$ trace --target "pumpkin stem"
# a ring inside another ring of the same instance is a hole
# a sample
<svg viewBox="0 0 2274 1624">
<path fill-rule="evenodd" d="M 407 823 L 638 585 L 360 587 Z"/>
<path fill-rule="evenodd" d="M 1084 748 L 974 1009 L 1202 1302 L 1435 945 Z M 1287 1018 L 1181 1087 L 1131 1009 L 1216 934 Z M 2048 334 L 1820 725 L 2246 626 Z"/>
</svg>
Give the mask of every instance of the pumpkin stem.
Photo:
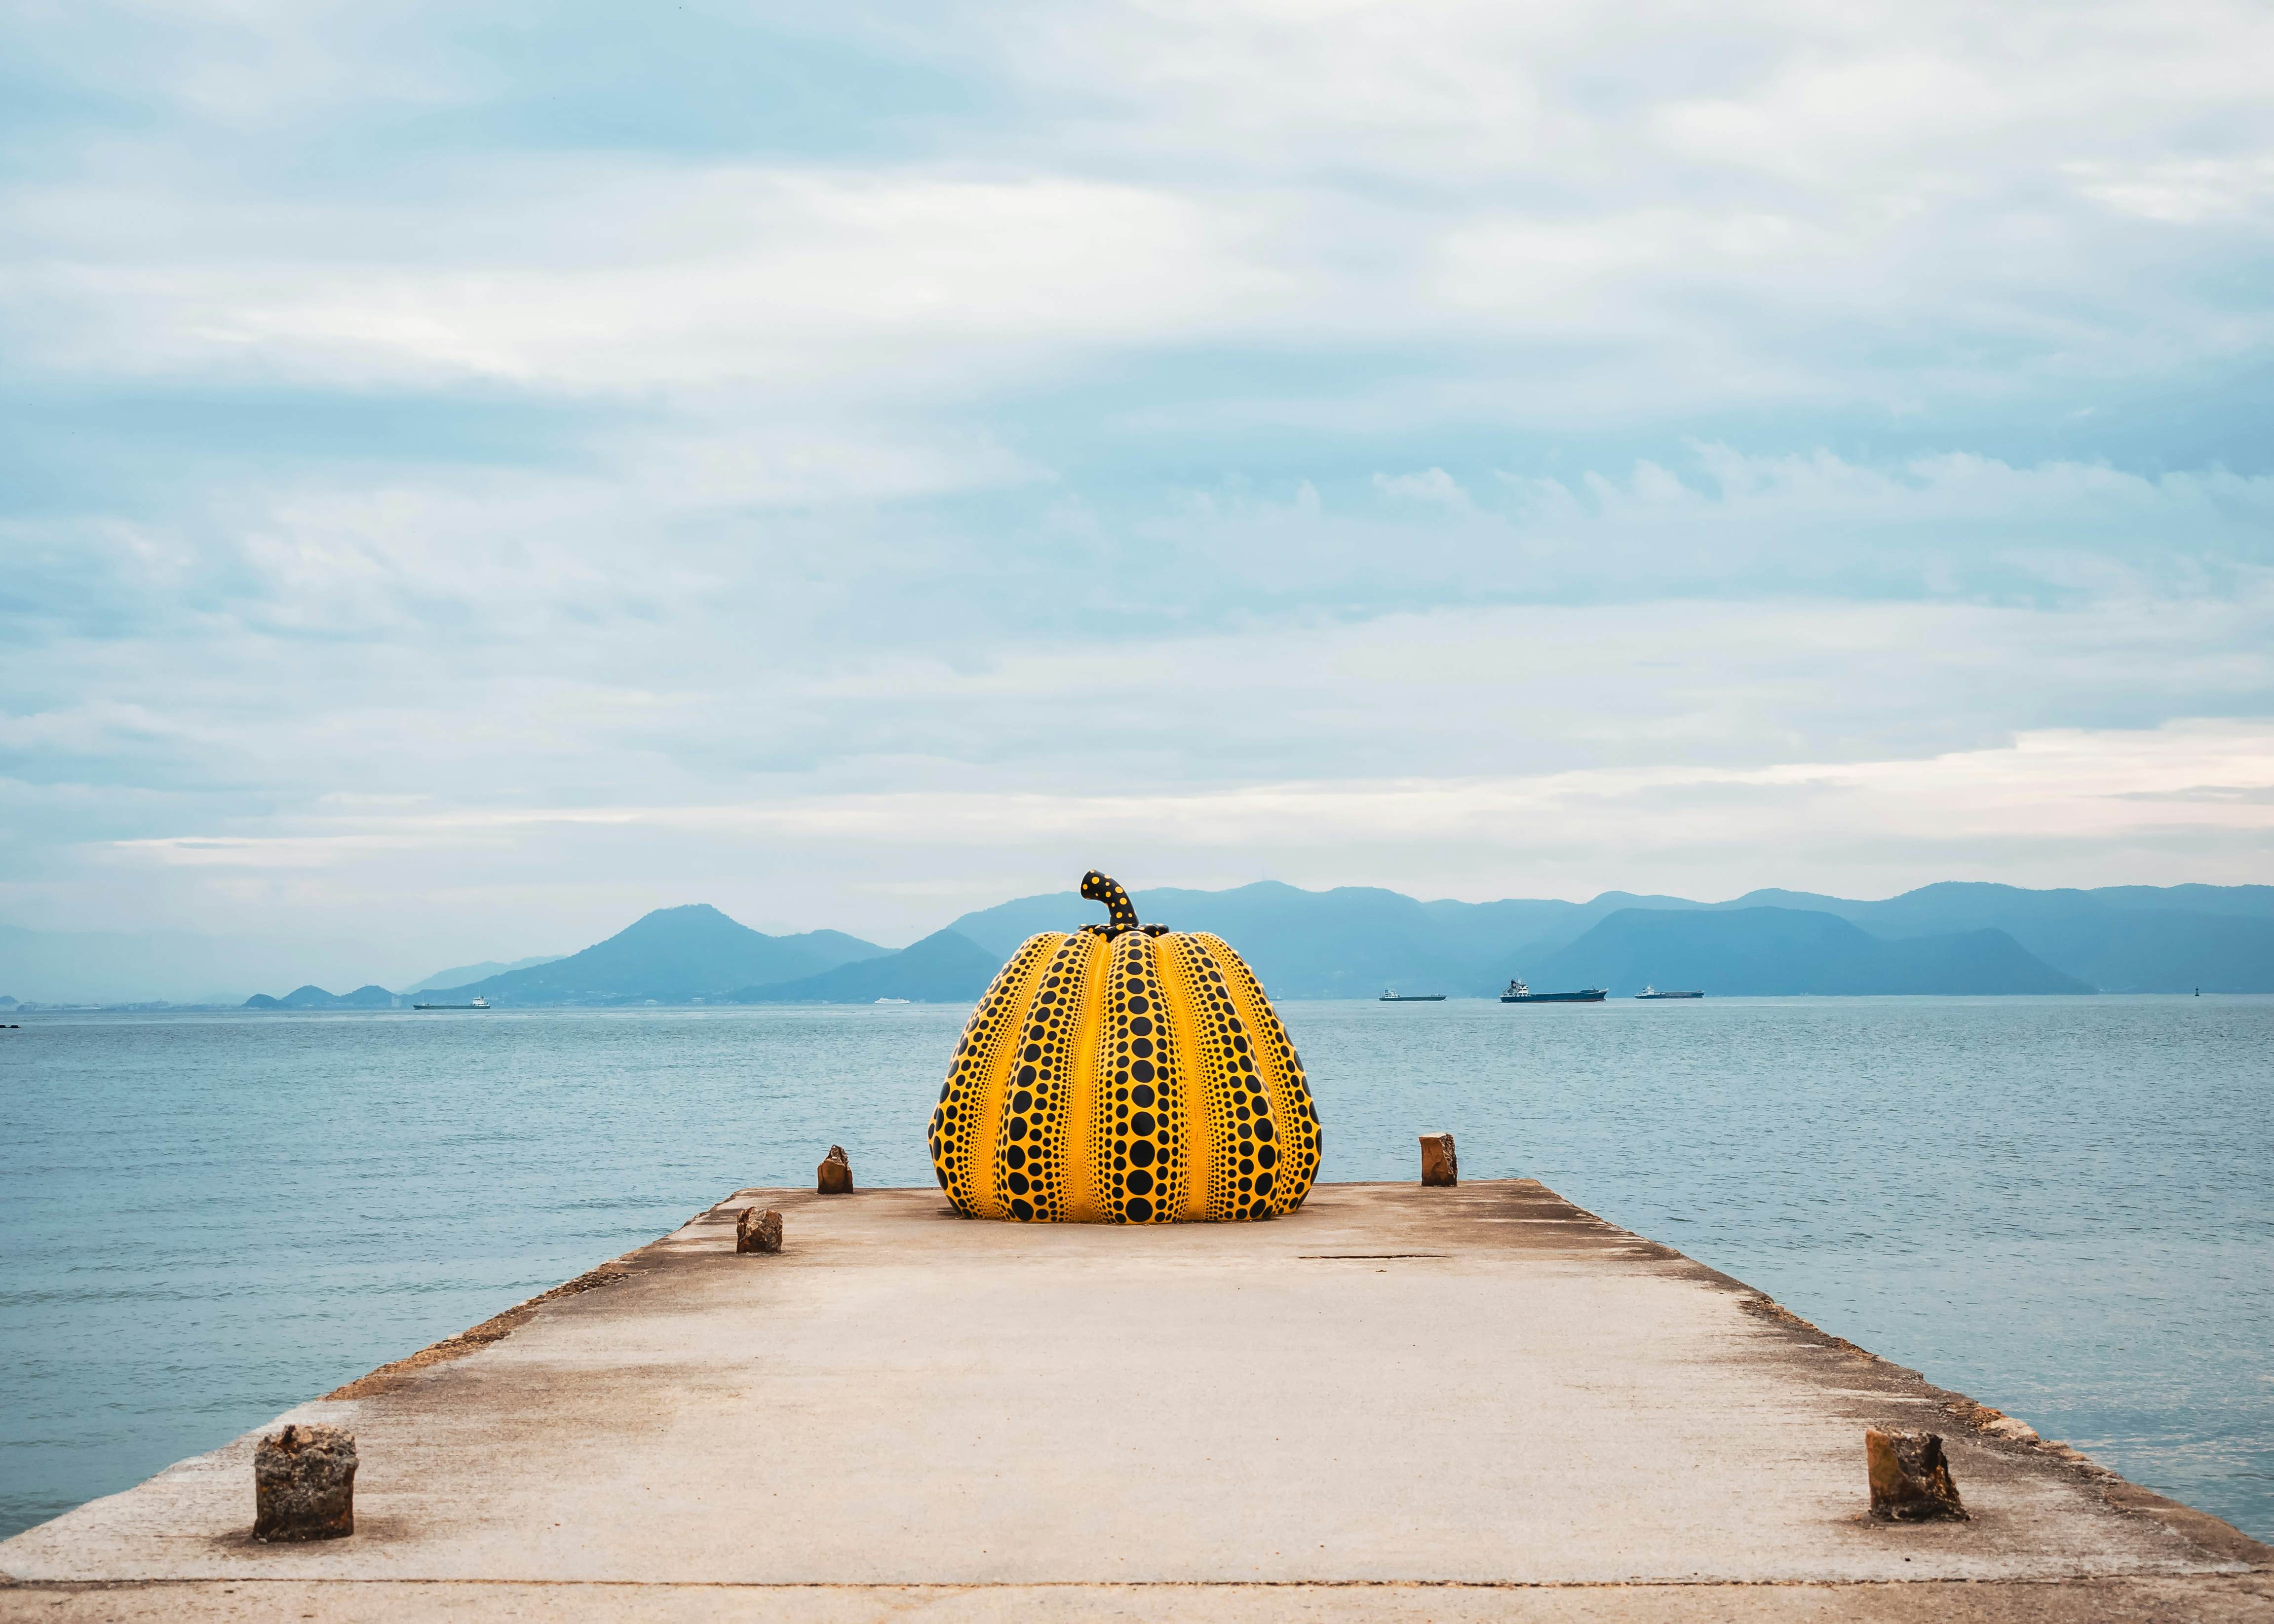
<svg viewBox="0 0 2274 1624">
<path fill-rule="evenodd" d="M 1140 928 L 1138 917 L 1126 889 L 1100 871 L 1093 869 L 1085 873 L 1079 892 L 1085 898 L 1103 903 L 1109 908 L 1110 917 L 1103 929 L 1106 935 L 1112 936 Z"/>
</svg>

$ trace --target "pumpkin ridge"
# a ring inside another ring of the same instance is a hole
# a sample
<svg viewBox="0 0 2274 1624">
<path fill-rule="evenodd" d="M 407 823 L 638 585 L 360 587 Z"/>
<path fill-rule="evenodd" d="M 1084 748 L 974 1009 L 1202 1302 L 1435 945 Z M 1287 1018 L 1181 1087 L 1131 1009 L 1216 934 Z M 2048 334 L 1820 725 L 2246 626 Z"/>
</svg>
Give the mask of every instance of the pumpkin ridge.
<svg viewBox="0 0 2274 1624">
<path fill-rule="evenodd" d="M 1013 1057 L 1003 1096 L 995 1155 L 996 1188 L 998 1200 L 1016 1220 L 1063 1221 L 1074 1027 L 1069 995 L 1074 990 L 1076 968 L 1090 938 L 1077 935 L 1062 937 L 1045 967 L 1023 1017 L 1026 1025 L 1012 1037 Z"/>
<path fill-rule="evenodd" d="M 1111 1186 L 1110 1174 L 1102 1183 L 1096 1161 L 1100 1101 L 1110 1098 L 1110 1066 L 1101 1070 L 1110 1049 L 1104 1041 L 1103 1013 L 1111 954 L 1104 938 L 1085 931 L 1073 938 L 1081 947 L 1073 1019 L 1073 1039 L 1068 1061 L 1069 1096 L 1063 1166 L 1065 1186 L 1061 1212 L 1065 1222 L 1096 1222 L 1106 1218 L 1103 1192 Z"/>
<path fill-rule="evenodd" d="M 1118 943 L 1108 941 L 1100 931 L 1097 939 L 1105 944 L 1105 972 L 1100 991 L 1100 1037 L 1096 1089 L 1091 1116 L 1093 1130 L 1089 1160 L 1101 1222 L 1125 1222 L 1123 1175 L 1128 1166 L 1125 1158 L 1117 1170 L 1116 1136 L 1113 1131 L 1117 1095 L 1128 1086 L 1128 1038 L 1122 953 Z"/>
<path fill-rule="evenodd" d="M 1268 1174 L 1273 1181 L 1268 1194 L 1258 1202 L 1275 1216 L 1291 1210 L 1307 1182 L 1298 1177 L 1298 1163 L 1289 1152 L 1299 1137 L 1292 1124 L 1301 1122 L 1305 1094 L 1269 1035 L 1269 1006 L 1251 973 L 1231 954 L 1224 965 L 1228 998 L 1247 1047 L 1245 1050 L 1254 1086 L 1262 1093 L 1267 1108 L 1258 1120 L 1269 1124 L 1269 1134 L 1257 1127 L 1253 1153 L 1259 1177 Z M 1299 1192 L 1292 1201 L 1288 1198 L 1291 1191 Z"/>
<path fill-rule="evenodd" d="M 969 1149 L 975 1134 L 973 1110 L 973 1079 L 978 1074 L 1002 1009 L 1002 1000 L 1009 984 L 1016 978 L 1024 947 L 998 972 L 972 1011 L 955 1050 L 931 1118 L 929 1142 L 937 1179 L 952 1205 L 967 1216 L 975 1216 L 969 1204 Z"/>
<path fill-rule="evenodd" d="M 1181 1215 L 1189 1222 L 1218 1218 L 1224 1188 L 1222 1154 L 1224 1146 L 1217 1076 L 1204 990 L 1204 973 L 1193 961 L 1193 943 L 1189 936 L 1175 934 L 1159 939 L 1163 959 L 1173 962 L 1173 1004 L 1190 1085 L 1186 1116 L 1191 1126 L 1190 1153 L 1191 1182 Z"/>
<path fill-rule="evenodd" d="M 1060 933 L 1044 932 L 1029 938 L 1006 965 L 972 1020 L 977 1029 L 959 1068 L 960 1086 L 951 1077 L 952 1096 L 942 1102 L 960 1104 L 959 1133 L 953 1141 L 958 1163 L 950 1168 L 950 1197 L 960 1209 L 975 1216 L 995 1218 L 1005 1215 L 994 1174 L 1003 1114 L 1001 1109 L 1013 1057 L 1018 1054 L 1033 989 L 1057 944 L 1065 939 Z"/>
<path fill-rule="evenodd" d="M 1209 1218 L 1223 1221 L 1269 1214 L 1272 1178 L 1255 1162 L 1259 1135 L 1268 1141 L 1270 1109 L 1269 1096 L 1246 1056 L 1246 1024 L 1234 1009 L 1226 976 L 1210 948 L 1210 937 L 1197 933 L 1185 938 L 1206 1027 L 1213 1152 Z"/>
<path fill-rule="evenodd" d="M 1243 1012 L 1257 1069 L 1269 1079 L 1275 1141 L 1273 1207 L 1278 1213 L 1291 1211 L 1302 1205 L 1315 1177 L 1322 1154 L 1323 1137 L 1300 1059 L 1261 984 L 1246 963 L 1215 936 L 1203 939 L 1224 951 L 1224 967 L 1235 1007 Z"/>
<path fill-rule="evenodd" d="M 1136 944 L 1133 956 L 1148 966 L 1156 1009 L 1160 1011 L 1157 1117 L 1165 1170 L 1153 1222 L 1167 1223 L 1189 1218 L 1197 1199 L 1204 1196 L 1203 1102 L 1194 1099 L 1193 1029 L 1188 1021 L 1179 1021 L 1174 988 L 1163 944 L 1170 939 L 1165 934 L 1148 932 L 1128 938 Z"/>
<path fill-rule="evenodd" d="M 1178 936 L 1172 934 L 1156 937 L 1132 937 L 1145 942 L 1142 951 L 1155 960 L 1163 1008 L 1163 1054 L 1173 1057 L 1174 1075 L 1164 1074 L 1162 1116 L 1179 1129 L 1173 1188 L 1170 1191 L 1165 1214 L 1175 1221 L 1188 1222 L 1207 1217 L 1210 1180 L 1212 1140 L 1201 1069 L 1204 1063 L 1201 1025 Z"/>
<path fill-rule="evenodd" d="M 1108 1126 L 1101 1145 L 1108 1220 L 1118 1222 L 1173 1222 L 1181 1210 L 1188 1173 L 1186 1140 L 1182 1116 L 1182 1055 L 1155 950 L 1156 939 L 1132 929 L 1112 938 L 1107 1027 L 1112 1070 L 1111 1095 L 1102 1098 L 1098 1119 Z"/>
</svg>

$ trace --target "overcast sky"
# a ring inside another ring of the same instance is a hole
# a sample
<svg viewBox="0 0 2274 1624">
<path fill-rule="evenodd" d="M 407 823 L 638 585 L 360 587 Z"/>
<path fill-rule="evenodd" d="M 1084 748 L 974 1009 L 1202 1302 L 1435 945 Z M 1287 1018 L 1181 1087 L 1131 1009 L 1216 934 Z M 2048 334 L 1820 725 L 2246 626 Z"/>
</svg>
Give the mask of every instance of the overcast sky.
<svg viewBox="0 0 2274 1624">
<path fill-rule="evenodd" d="M 897 944 L 976 906 L 1108 868 L 1132 884 L 1366 883 L 1472 899 L 1653 889 L 1715 898 L 1767 883 L 1876 896 L 1949 876 L 2041 885 L 2274 879 L 2274 12 L 2261 4 L 395 4 L 297 0 L 13 0 L 0 6 L 0 921 L 45 929 L 184 929 L 293 943 L 365 980 L 586 944 L 651 906 L 707 899 L 762 929 L 837 926 Z"/>
</svg>

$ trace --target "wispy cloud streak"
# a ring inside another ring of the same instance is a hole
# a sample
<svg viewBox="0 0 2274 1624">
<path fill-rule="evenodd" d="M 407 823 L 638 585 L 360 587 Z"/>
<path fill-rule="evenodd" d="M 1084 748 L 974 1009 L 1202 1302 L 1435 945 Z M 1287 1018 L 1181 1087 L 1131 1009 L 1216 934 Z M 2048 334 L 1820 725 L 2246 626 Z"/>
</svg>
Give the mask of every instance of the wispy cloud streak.
<svg viewBox="0 0 2274 1624">
<path fill-rule="evenodd" d="M 2274 715 L 2274 474 L 2262 426 L 2274 328 L 2274 116 L 2260 83 L 2274 32 L 2263 7 L 1667 6 L 1215 4 L 677 8 L 653 15 L 191 1 L 16 9 L 0 25 L 11 164 L 0 177 L 0 915 L 28 923 L 392 931 L 410 960 L 546 950 L 647 902 L 705 896 L 764 916 L 904 935 L 1111 845 L 1171 879 L 1353 878 L 1461 895 L 1789 883 L 1861 891 L 1959 872 L 2039 880 L 2266 878 L 2265 719 Z"/>
</svg>

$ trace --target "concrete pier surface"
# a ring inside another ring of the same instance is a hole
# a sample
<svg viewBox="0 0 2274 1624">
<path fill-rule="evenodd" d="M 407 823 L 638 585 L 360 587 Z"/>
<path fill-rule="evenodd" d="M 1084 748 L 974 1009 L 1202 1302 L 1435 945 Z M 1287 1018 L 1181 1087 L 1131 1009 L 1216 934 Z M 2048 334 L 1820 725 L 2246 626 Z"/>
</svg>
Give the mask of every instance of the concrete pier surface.
<svg viewBox="0 0 2274 1624">
<path fill-rule="evenodd" d="M 1804 1325 L 1743 1284 L 1578 1210 L 1535 1182 L 1318 1186 L 1304 1210 L 1272 1223 L 1127 1229 L 964 1222 L 932 1191 L 742 1192 L 671 1235 L 495 1321 L 289 1412 L 353 1431 L 361 1454 L 353 1538 L 297 1546 L 252 1543 L 252 1435 L 0 1544 L 0 1617 L 47 1619 L 915 1619 L 1867 1620 L 2274 1619 L 2274 1551 L 2058 1447 L 1984 1432 L 1997 1414 Z M 1865 1516 L 1864 1428 L 1941 1432 L 1972 1522 L 1890 1526 Z M 779 1255 L 736 1255 L 735 1219 L 754 1202 L 786 1214 Z"/>
</svg>

